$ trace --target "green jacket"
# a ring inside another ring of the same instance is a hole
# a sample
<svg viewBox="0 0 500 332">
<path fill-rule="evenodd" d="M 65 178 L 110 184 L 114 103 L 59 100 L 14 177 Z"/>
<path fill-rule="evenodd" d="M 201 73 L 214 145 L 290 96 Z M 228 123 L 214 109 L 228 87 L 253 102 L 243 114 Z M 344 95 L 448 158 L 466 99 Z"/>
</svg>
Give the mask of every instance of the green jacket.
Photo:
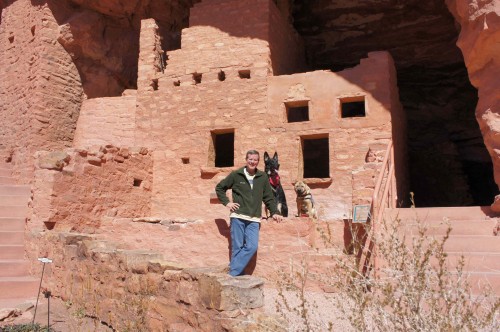
<svg viewBox="0 0 500 332">
<path fill-rule="evenodd" d="M 262 201 L 266 205 L 267 209 L 271 212 L 271 216 L 275 214 L 279 214 L 267 174 L 259 170 L 258 169 L 255 175 L 252 189 L 244 173 L 245 166 L 232 172 L 224 179 L 218 183 L 215 189 L 218 198 L 225 207 L 230 202 L 226 194 L 227 189 L 232 189 L 233 202 L 239 204 L 240 206 L 236 213 L 246 215 L 250 217 L 261 217 L 262 207 Z"/>
</svg>

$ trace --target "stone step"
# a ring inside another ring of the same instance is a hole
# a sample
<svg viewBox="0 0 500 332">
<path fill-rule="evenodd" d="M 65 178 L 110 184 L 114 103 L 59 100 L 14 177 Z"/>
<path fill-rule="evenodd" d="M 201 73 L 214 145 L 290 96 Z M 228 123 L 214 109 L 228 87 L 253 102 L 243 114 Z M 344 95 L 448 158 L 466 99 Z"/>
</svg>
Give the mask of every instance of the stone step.
<svg viewBox="0 0 500 332">
<path fill-rule="evenodd" d="M 28 212 L 28 208 L 27 204 L 25 205 L 0 205 L 0 217 L 26 217 Z"/>
<path fill-rule="evenodd" d="M 22 277 L 0 277 L 0 299 L 24 298 L 25 297 L 27 298 L 36 297 L 38 292 L 40 280 L 41 279 L 28 276 Z"/>
<path fill-rule="evenodd" d="M 491 206 L 471 206 L 469 207 L 443 207 L 421 208 L 402 208 L 392 209 L 388 208 L 384 210 L 384 217 L 388 220 L 400 219 L 403 221 L 411 221 L 418 220 L 421 222 L 440 221 L 447 220 L 482 220 L 492 218 L 499 215 L 491 211 Z"/>
<path fill-rule="evenodd" d="M 31 193 L 31 187 L 27 185 L 0 185 L 0 195 L 28 195 L 28 197 Z"/>
<path fill-rule="evenodd" d="M 29 200 L 29 196 L 27 195 L 0 195 L 0 205 L 27 205 L 27 204 Z"/>
<path fill-rule="evenodd" d="M 10 169 L 5 168 L 1 167 L 0 168 L 0 176 L 9 177 L 12 175 L 12 170 Z"/>
<path fill-rule="evenodd" d="M 498 295 L 500 288 L 500 273 L 490 272 L 467 272 L 468 277 L 467 279 L 472 291 L 472 295 L 479 295 L 490 287 L 492 291 Z"/>
<path fill-rule="evenodd" d="M 477 235 L 455 235 L 448 238 L 444 246 L 445 252 L 462 253 L 466 254 L 471 253 L 500 253 L 500 237 L 495 236 Z M 405 241 L 411 248 L 412 241 L 412 237 L 406 237 Z M 443 237 L 439 235 L 434 236 L 428 236 L 429 240 L 435 238 L 440 241 Z"/>
<path fill-rule="evenodd" d="M 1 176 L 0 174 L 0 185 L 11 185 L 16 184 L 16 179 L 9 176 Z"/>
<path fill-rule="evenodd" d="M 25 223 L 25 219 L 27 218 L 19 218 L 0 217 L 0 232 L 5 231 L 13 232 L 12 231 L 22 232 L 24 231 Z"/>
<path fill-rule="evenodd" d="M 24 243 L 24 232 L 10 231 L 12 232 L 6 231 L 0 231 L 0 245 L 23 245 Z"/>
<path fill-rule="evenodd" d="M 492 236 L 470 235 L 459 235 L 455 236 L 451 236 L 446 242 L 445 247 L 445 251 L 449 252 L 480 253 L 478 252 L 487 253 L 496 253 L 500 252 L 500 237 Z"/>
<path fill-rule="evenodd" d="M 493 235 L 493 230 L 497 223 L 496 219 L 486 219 L 484 220 L 458 220 L 449 222 L 449 226 L 451 227 L 451 231 L 450 235 Z M 436 221 L 434 222 L 425 222 L 420 224 L 426 228 L 426 235 L 445 235 L 448 228 L 448 222 Z M 406 234 L 418 234 L 419 230 L 419 225 L 413 222 L 409 222 L 402 225 Z"/>
<path fill-rule="evenodd" d="M 467 253 L 463 255 L 464 261 L 464 270 L 474 272 L 479 272 L 500 273 L 500 253 Z M 447 262 L 449 267 L 453 269 L 457 266 L 458 261 L 461 259 L 462 255 L 461 253 L 448 252 L 448 258 Z"/>
<path fill-rule="evenodd" d="M 0 260 L 15 259 L 23 259 L 24 257 L 24 245 L 0 245 Z"/>
<path fill-rule="evenodd" d="M 29 262 L 26 260 L 0 260 L 0 277 L 18 277 L 27 276 L 29 273 Z"/>
</svg>

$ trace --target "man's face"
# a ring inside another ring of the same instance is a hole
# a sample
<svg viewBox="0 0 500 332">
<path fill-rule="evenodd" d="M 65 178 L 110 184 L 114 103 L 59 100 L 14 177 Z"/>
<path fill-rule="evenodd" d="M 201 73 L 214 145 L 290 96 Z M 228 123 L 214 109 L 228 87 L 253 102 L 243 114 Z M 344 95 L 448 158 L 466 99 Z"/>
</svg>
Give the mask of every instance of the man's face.
<svg viewBox="0 0 500 332">
<path fill-rule="evenodd" d="M 254 154 L 250 154 L 250 156 L 249 154 L 246 160 L 247 166 L 247 168 L 250 170 L 255 170 L 258 165 L 259 161 L 259 155 Z"/>
</svg>

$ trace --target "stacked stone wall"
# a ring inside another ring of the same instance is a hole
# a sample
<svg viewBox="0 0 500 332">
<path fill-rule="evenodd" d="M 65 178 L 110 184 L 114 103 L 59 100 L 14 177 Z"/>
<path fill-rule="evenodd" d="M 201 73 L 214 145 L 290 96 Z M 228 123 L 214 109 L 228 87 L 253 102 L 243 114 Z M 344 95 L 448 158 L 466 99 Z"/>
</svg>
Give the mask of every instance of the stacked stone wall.
<svg viewBox="0 0 500 332">
<path fill-rule="evenodd" d="M 117 146 L 135 146 L 135 119 L 136 97 L 136 90 L 127 90 L 125 96 L 119 97 L 98 98 L 85 100 L 82 105 L 73 143 L 73 147 L 88 147 L 98 145 L 105 145 L 109 144 Z"/>
<path fill-rule="evenodd" d="M 16 166 L 14 176 L 24 183 L 31 181 L 33 174 L 32 155 L 36 150 L 58 149 L 70 146 L 72 141 L 82 97 L 80 77 L 70 57 L 56 40 L 58 33 L 58 25 L 51 10 L 46 3 L 35 6 L 29 0 L 20 0 L 7 4 L 2 11 L 2 23 L 0 27 L 0 97 L 0 111 L 3 121 L 0 131 L 0 153 L 3 159 L 11 160 Z"/>
<path fill-rule="evenodd" d="M 37 257 L 50 257 L 54 262 L 46 266 L 42 288 L 52 291 L 53 296 L 59 296 L 67 303 L 76 307 L 81 312 L 117 330 L 180 331 L 190 330 L 203 331 L 284 331 L 283 322 L 276 318 L 265 315 L 262 309 L 263 303 L 263 281 L 257 277 L 246 276 L 235 279 L 219 270 L 206 268 L 190 269 L 178 263 L 165 260 L 161 254 L 153 251 L 124 249 L 124 244 L 101 241 L 92 236 L 74 233 L 47 232 L 29 236 L 30 260 L 37 263 Z M 41 264 L 32 267 L 35 274 L 41 273 Z"/>
<path fill-rule="evenodd" d="M 369 204 L 386 147 L 392 136 L 391 111 L 401 109 L 399 101 L 393 97 L 397 92 L 397 87 L 394 83 L 394 71 L 392 58 L 385 52 L 369 53 L 369 58 L 362 60 L 359 66 L 336 73 L 321 71 L 285 76 L 272 77 L 269 81 L 269 110 L 277 116 L 269 129 L 274 133 L 275 141 L 267 146 L 267 150 L 278 151 L 280 158 L 280 176 L 288 197 L 295 198 L 292 184 L 303 178 L 303 168 L 301 139 L 328 137 L 329 145 L 329 179 L 305 179 L 313 189 L 313 193 L 320 210 L 320 218 L 324 219 L 349 218 L 353 204 Z M 366 117 L 341 118 L 341 99 L 363 97 L 365 99 Z M 309 112 L 309 121 L 287 123 L 286 104 L 301 103 L 308 102 Z M 296 213 L 296 208 L 292 201 L 291 213 Z"/>
<path fill-rule="evenodd" d="M 109 145 L 86 150 L 82 149 L 73 149 L 57 152 L 37 152 L 35 177 L 33 187 L 33 211 L 30 221 L 30 229 L 42 229 L 45 222 L 45 228 L 60 230 L 85 231 L 91 233 L 98 229 L 103 216 L 140 217 L 150 215 L 152 175 L 152 160 L 146 148 L 119 148 Z"/>
<path fill-rule="evenodd" d="M 166 53 L 168 58 L 164 76 L 172 83 L 179 80 L 181 85 L 194 84 L 193 73 L 202 74 L 202 83 L 206 74 L 218 74 L 221 70 L 226 71 L 231 70 L 235 71 L 252 69 L 252 76 L 266 76 L 272 71 L 269 44 L 269 22 L 265 18 L 269 17 L 269 0 L 245 1 L 210 0 L 198 3 L 191 9 L 190 20 L 190 27 L 182 30 L 181 49 Z"/>
<path fill-rule="evenodd" d="M 306 55 L 303 40 L 294 29 L 292 26 L 275 5 L 273 1 L 270 1 L 269 16 L 270 27 L 269 32 L 269 43 L 271 55 L 273 72 L 274 75 L 278 75 L 291 74 L 299 72 L 305 72 L 307 68 L 306 59 L 305 61 Z"/>
</svg>

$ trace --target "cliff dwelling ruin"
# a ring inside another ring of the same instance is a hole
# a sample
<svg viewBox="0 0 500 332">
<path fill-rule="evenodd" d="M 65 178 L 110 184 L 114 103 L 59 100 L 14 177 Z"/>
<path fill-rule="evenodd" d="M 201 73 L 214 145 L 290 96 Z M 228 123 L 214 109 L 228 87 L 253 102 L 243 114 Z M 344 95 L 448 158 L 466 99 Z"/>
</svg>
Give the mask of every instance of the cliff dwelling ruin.
<svg viewBox="0 0 500 332">
<path fill-rule="evenodd" d="M 227 211 L 218 202 L 213 187 L 231 171 L 242 165 L 248 149 L 279 153 L 282 183 L 289 203 L 295 200 L 293 184 L 301 179 L 311 187 L 319 207 L 319 221 L 332 224 L 340 244 L 345 245 L 345 224 L 352 222 L 354 206 L 373 206 L 380 185 L 385 186 L 386 208 L 436 208 L 453 207 L 485 214 L 475 219 L 488 219 L 488 231 L 499 208 L 500 166 L 498 132 L 498 48 L 500 23 L 498 3 L 493 1 L 376 0 L 372 1 L 350 0 L 152 0 L 148 1 L 40 0 L 0 0 L 0 161 L 5 171 L 0 176 L 1 196 L 23 196 L 28 205 L 0 218 L 21 218 L 20 226 L 5 231 L 16 232 L 21 253 L 0 259 L 24 259 L 24 274 L 32 274 L 40 267 L 32 260 L 50 254 L 73 267 L 72 275 L 56 264 L 46 285 L 64 299 L 73 294 L 64 281 L 75 278 L 81 283 L 87 273 L 97 280 L 100 273 L 114 276 L 113 260 L 125 261 L 122 275 L 137 275 L 137 285 L 144 285 L 144 278 L 158 284 L 165 272 L 222 265 L 227 257 Z M 211 322 L 205 329 L 221 330 L 210 310 L 231 311 L 236 304 L 222 301 L 208 304 L 201 294 L 215 283 L 224 284 L 221 279 L 200 270 L 181 276 L 171 272 L 164 292 L 184 287 L 185 293 L 175 300 L 184 305 L 175 318 L 193 315 L 188 306 L 202 304 L 202 316 Z M 251 274 L 268 279 L 274 267 L 286 265 L 293 248 L 288 241 L 294 233 L 271 224 L 267 236 Z M 112 289 L 124 289 L 118 277 L 99 294 L 105 301 L 103 308 L 113 307 L 120 298 Z M 309 247 L 314 245 L 313 227 L 298 218 L 290 218 Z M 158 305 L 152 310 L 164 318 L 171 301 L 159 295 L 164 306 Z M 102 262 L 103 268 L 95 268 L 84 257 Z M 151 318 L 150 326 L 160 329 L 166 326 Z M 11 232 L 9 240 L 1 245 L 15 245 Z M 500 274 L 491 283 L 500 288 Z M 297 213 L 294 203 L 290 203 L 292 216 Z M 214 244 L 212 248 L 202 248 L 206 241 Z M 12 205 L 9 197 L 0 207 Z M 247 303 L 250 310 L 260 306 Z M 180 263 L 166 264 L 162 259 Z"/>
</svg>

